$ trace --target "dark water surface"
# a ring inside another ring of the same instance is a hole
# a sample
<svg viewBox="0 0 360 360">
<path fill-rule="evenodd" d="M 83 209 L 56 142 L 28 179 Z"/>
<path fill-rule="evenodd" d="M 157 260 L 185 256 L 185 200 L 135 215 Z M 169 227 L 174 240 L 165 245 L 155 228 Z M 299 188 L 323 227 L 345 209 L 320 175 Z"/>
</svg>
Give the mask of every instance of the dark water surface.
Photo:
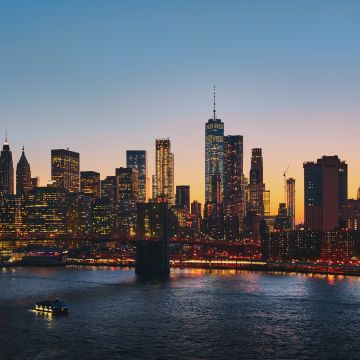
<svg viewBox="0 0 360 360">
<path fill-rule="evenodd" d="M 67 267 L 63 268 L 9 268 L 0 270 L 0 359 L 192 359 L 360 359 L 360 278 L 282 274 L 268 274 L 256 272 L 213 271 L 193 270 L 173 270 L 168 280 L 139 281 L 131 269 L 84 267 Z M 69 316 L 50 316 L 28 310 L 34 302 L 58 297 L 63 298 L 70 310 Z"/>
</svg>

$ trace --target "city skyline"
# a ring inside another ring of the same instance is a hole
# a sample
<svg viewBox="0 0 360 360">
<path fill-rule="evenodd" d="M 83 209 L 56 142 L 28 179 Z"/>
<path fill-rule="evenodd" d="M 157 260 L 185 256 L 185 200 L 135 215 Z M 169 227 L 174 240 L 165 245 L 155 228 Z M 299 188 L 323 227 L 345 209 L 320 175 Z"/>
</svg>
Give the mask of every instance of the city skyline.
<svg viewBox="0 0 360 360">
<path fill-rule="evenodd" d="M 304 221 L 304 171 L 297 180 L 295 195 L 296 196 L 295 215 L 296 223 L 300 223 Z M 276 200 L 273 199 L 274 193 L 272 187 L 272 179 L 266 177 L 264 172 L 264 179 L 268 178 L 269 180 L 269 185 L 266 185 L 270 192 L 271 206 L 271 214 L 273 215 L 277 214 L 279 203 L 284 202 L 284 187 L 277 192 L 276 192 Z M 356 182 L 349 177 L 348 180 L 348 199 L 356 199 L 360 188 L 360 182 L 356 187 Z M 16 164 L 22 157 L 24 145 L 21 149 L 21 154 L 18 161 L 14 156 L 15 152 L 8 138 L 7 134 L 4 143 L 9 145 L 12 153 L 14 168 L 14 193 L 16 193 L 16 186 L 15 182 L 16 176 Z M 109 176 L 113 176 L 115 169 L 121 167 L 126 167 L 127 162 L 126 156 L 127 152 L 136 151 L 134 150 L 125 149 L 124 154 L 125 159 L 121 164 L 113 168 L 109 174 L 100 173 L 101 180 L 105 179 Z M 55 150 L 50 148 L 50 156 L 49 167 L 50 179 L 44 181 L 39 174 L 36 174 L 31 170 L 32 175 L 40 178 L 40 186 L 45 186 L 52 182 L 51 177 L 51 152 Z M 195 200 L 204 205 L 204 197 L 194 195 L 194 191 L 191 185 L 189 185 L 191 190 L 191 202 Z M 80 172 L 93 171 L 98 172 L 98 166 L 94 164 L 93 168 L 89 169 L 83 169 L 81 161 L 84 155 L 79 152 L 80 156 Z M 174 182 L 174 187 L 178 186 L 191 184 L 193 180 L 191 176 L 188 176 L 189 180 L 182 183 Z M 245 167 L 244 174 L 246 179 L 250 180 L 250 168 L 248 172 Z M 305 160 L 300 164 L 303 171 L 303 164 L 315 160 L 315 158 L 311 159 Z M 149 157 L 147 159 L 147 167 L 149 163 L 154 163 L 153 158 Z M 175 172 L 175 180 L 177 173 L 176 160 L 174 168 Z M 155 158 L 156 151 L 140 150 L 153 153 Z M 149 175 L 155 175 L 155 168 L 153 171 L 149 171 Z M 33 162 L 28 159 L 28 160 L 32 170 L 33 168 Z M 355 185 L 355 189 L 350 188 L 353 182 Z M 148 198 L 151 198 L 151 191 L 149 190 Z M 266 169 L 266 163 L 264 160 L 264 169 Z M 283 173 L 280 178 L 283 182 Z M 156 142 L 158 139 L 154 139 L 154 146 Z M 330 156 L 328 155 L 323 155 L 318 157 L 320 158 L 324 156 Z M 248 162 L 247 161 L 244 156 L 244 163 Z M 288 179 L 294 176 L 287 176 Z M 205 189 L 205 182 L 202 187 Z M 28 150 L 26 153 L 29 158 Z M 299 196 L 299 192 L 301 193 L 301 197 Z M 348 163 L 346 159 L 343 160 Z M 301 183 L 302 188 L 299 187 Z M 174 154 L 176 159 L 176 153 Z M 251 164 L 251 158 L 249 162 Z M 349 167 L 351 168 L 351 163 Z M 151 186 L 152 188 L 152 181 Z"/>
<path fill-rule="evenodd" d="M 153 174 L 155 165 L 153 143 L 156 138 L 170 138 L 175 159 L 175 185 L 190 184 L 192 198 L 204 203 L 204 160 L 203 125 L 212 115 L 212 86 L 217 85 L 217 115 L 225 123 L 225 134 L 241 134 L 244 139 L 244 172 L 248 175 L 252 148 L 262 147 L 264 160 L 264 180 L 271 192 L 271 212 L 275 213 L 283 196 L 283 172 L 289 164 L 288 176 L 296 179 L 296 222 L 303 221 L 303 162 L 337 154 L 349 164 L 349 197 L 356 197 L 360 176 L 357 140 L 360 112 L 358 104 L 360 51 L 357 40 L 359 2 L 350 1 L 340 7 L 323 0 L 305 6 L 274 0 L 271 4 L 229 1 L 221 5 L 214 1 L 192 3 L 176 1 L 169 7 L 157 1 L 153 9 L 146 4 L 142 10 L 130 2 L 108 1 L 100 7 L 65 3 L 57 4 L 55 10 L 44 1 L 18 6 L 9 3 L 0 5 L 0 35 L 4 48 L 0 63 L 1 86 L 0 91 L 1 140 L 7 127 L 14 161 L 20 158 L 23 143 L 34 175 L 40 176 L 43 186 L 50 178 L 49 163 L 51 148 L 69 148 L 82 154 L 81 171 L 100 171 L 102 179 L 113 174 L 113 169 L 126 165 L 126 149 L 142 149 L 147 151 L 149 176 Z M 88 21 L 79 23 L 78 16 Z"/>
</svg>

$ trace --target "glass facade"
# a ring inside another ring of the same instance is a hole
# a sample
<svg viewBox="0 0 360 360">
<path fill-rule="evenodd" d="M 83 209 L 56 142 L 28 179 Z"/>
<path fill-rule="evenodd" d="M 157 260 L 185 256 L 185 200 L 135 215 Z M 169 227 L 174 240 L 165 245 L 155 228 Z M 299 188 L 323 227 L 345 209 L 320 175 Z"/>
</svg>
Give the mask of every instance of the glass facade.
<svg viewBox="0 0 360 360">
<path fill-rule="evenodd" d="M 222 186 L 223 182 L 223 170 L 224 162 L 223 158 L 224 150 L 224 124 L 221 120 L 216 118 L 215 111 L 213 119 L 209 119 L 205 126 L 205 201 L 210 203 L 212 196 L 212 178 L 217 175 L 221 176 L 220 177 L 221 189 L 221 199 L 223 195 L 223 190 Z"/>
<path fill-rule="evenodd" d="M 55 149 L 51 151 L 51 177 L 53 182 L 56 187 L 68 190 L 70 192 L 79 192 L 80 186 L 80 174 L 79 170 L 80 166 L 80 157 L 79 153 L 68 150 L 62 149 Z"/>
<path fill-rule="evenodd" d="M 146 202 L 149 195 L 148 192 L 148 185 L 147 160 L 147 156 L 146 151 L 142 150 L 127 150 L 126 155 L 126 164 L 127 168 L 135 168 L 138 172 L 138 187 L 139 191 L 138 202 Z"/>
</svg>

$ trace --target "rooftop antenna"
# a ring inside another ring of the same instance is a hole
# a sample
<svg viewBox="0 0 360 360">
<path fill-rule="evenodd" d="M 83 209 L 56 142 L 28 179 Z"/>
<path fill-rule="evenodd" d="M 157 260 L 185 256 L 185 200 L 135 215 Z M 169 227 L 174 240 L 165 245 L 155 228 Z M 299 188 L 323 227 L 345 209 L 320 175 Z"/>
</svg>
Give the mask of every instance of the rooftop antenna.
<svg viewBox="0 0 360 360">
<path fill-rule="evenodd" d="M 216 120 L 216 89 L 214 84 L 213 99 L 213 112 L 214 120 Z"/>
<path fill-rule="evenodd" d="M 7 131 L 7 127 L 6 129 L 5 142 L 6 143 L 8 143 L 8 138 Z"/>
</svg>

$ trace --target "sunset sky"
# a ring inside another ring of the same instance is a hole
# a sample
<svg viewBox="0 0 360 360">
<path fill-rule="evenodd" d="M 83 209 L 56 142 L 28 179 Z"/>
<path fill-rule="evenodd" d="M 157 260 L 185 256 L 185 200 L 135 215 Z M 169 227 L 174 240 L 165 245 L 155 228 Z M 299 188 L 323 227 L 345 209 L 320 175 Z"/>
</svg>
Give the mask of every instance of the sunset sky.
<svg viewBox="0 0 360 360">
<path fill-rule="evenodd" d="M 360 0 L 258 0 L 216 1 L 206 0 L 158 1 L 122 0 L 26 1 L 0 0 L 0 137 L 4 138 L 6 128 L 16 167 L 24 143 L 33 176 L 40 176 L 43 186 L 50 177 L 50 148 L 68 148 L 80 152 L 81 170 L 98 170 L 103 177 L 114 174 L 115 167 L 124 166 L 126 149 L 143 149 L 149 152 L 149 178 L 154 172 L 154 156 L 155 138 L 170 137 L 175 158 L 175 185 L 190 184 L 192 200 L 204 200 L 204 127 L 212 112 L 212 87 L 217 87 L 217 114 L 225 122 L 225 134 L 243 135 L 245 148 L 244 160 L 246 177 L 249 171 L 251 148 L 263 147 L 265 187 L 271 190 L 271 211 L 276 214 L 279 201 L 283 201 L 283 171 L 290 164 L 288 175 L 296 179 L 297 221 L 303 219 L 303 161 L 314 161 L 323 155 L 337 155 L 349 165 L 349 197 L 355 197 L 360 181 Z"/>
</svg>

